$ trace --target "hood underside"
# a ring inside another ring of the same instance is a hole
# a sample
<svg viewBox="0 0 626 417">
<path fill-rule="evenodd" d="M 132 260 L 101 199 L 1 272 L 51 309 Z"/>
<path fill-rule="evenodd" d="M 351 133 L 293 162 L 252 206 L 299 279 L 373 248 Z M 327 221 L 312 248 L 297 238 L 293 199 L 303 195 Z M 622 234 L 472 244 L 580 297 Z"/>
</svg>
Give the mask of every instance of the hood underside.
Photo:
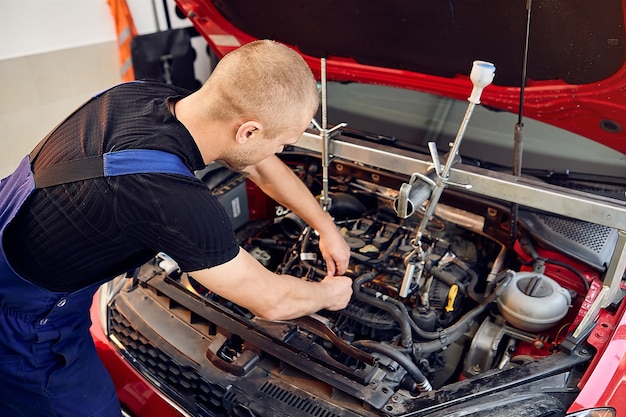
<svg viewBox="0 0 626 417">
<path fill-rule="evenodd" d="M 468 74 L 474 60 L 484 60 L 496 64 L 496 75 L 492 86 L 485 90 L 482 99 L 484 105 L 518 113 L 520 108 L 520 87 L 525 80 L 523 114 L 595 140 L 626 154 L 626 141 L 623 130 L 626 126 L 626 78 L 624 38 L 624 8 L 621 0 L 605 0 L 600 7 L 594 0 L 575 1 L 529 0 L 512 3 L 493 0 L 399 1 L 364 1 L 300 0 L 295 1 L 207 0 L 176 0 L 179 6 L 219 56 L 253 39 L 273 39 L 293 47 L 303 55 L 315 73 L 320 74 L 320 58 L 327 58 L 327 75 L 329 80 L 374 83 L 418 90 L 464 100 L 471 89 Z"/>
</svg>

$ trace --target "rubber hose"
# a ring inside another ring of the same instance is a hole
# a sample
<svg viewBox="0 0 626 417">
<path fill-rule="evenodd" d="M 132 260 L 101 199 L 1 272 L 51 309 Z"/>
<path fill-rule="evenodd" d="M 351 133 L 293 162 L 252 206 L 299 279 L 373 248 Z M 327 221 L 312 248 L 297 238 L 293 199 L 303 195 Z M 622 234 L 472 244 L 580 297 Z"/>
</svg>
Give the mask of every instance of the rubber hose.
<svg viewBox="0 0 626 417">
<path fill-rule="evenodd" d="M 363 292 L 361 286 L 366 282 L 373 280 L 376 274 L 372 272 L 362 275 L 353 281 L 353 294 L 356 299 L 367 303 L 390 313 L 399 324 L 402 336 L 402 345 L 405 347 L 409 347 L 413 344 L 410 321 L 410 317 L 399 309 L 394 305 L 373 296 L 368 295 Z"/>
<path fill-rule="evenodd" d="M 413 347 L 416 354 L 432 353 L 452 343 L 460 338 L 473 324 L 473 320 L 487 308 L 489 304 L 493 302 L 501 293 L 506 285 L 500 285 L 479 305 L 465 314 L 462 318 L 453 325 L 444 330 L 446 332 L 428 332 L 438 336 L 437 340 L 433 340 L 429 342 L 422 342 L 414 343 Z M 505 271 L 496 278 L 496 283 L 500 281 L 509 280 L 515 275 L 510 271 Z"/>
<path fill-rule="evenodd" d="M 361 340 L 359 341 L 355 341 L 352 345 L 356 347 L 382 354 L 397 362 L 400 366 L 406 370 L 409 375 L 413 378 L 420 392 L 432 391 L 432 387 L 430 383 L 416 365 L 411 360 L 411 359 L 401 352 L 391 346 L 370 340 Z"/>
</svg>

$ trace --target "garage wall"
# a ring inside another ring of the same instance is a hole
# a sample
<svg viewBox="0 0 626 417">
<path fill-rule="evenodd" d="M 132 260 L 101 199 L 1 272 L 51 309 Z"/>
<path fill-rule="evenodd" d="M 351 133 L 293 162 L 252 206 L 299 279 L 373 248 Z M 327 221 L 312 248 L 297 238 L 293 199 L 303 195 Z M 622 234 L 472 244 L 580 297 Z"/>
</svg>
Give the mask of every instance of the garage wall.
<svg viewBox="0 0 626 417">
<path fill-rule="evenodd" d="M 114 23 L 106 0 L 0 0 L 0 89 L 2 96 L 0 103 L 0 176 L 4 177 L 10 173 L 25 154 L 29 152 L 50 129 L 88 97 L 109 85 L 120 81 Z"/>
<path fill-rule="evenodd" d="M 0 93 L 0 179 L 12 172 L 22 158 L 63 118 L 90 96 L 120 81 L 115 26 L 107 0 L 0 0 Z M 188 20 L 176 17 L 174 0 L 127 0 L 139 35 L 167 29 L 164 7 L 168 8 L 172 28 L 191 26 Z M 201 39 L 194 39 L 193 44 L 198 52 L 198 59 L 195 63 L 197 78 L 201 80 L 205 79 L 209 72 L 201 73 L 211 64 L 204 50 L 206 43 Z"/>
<path fill-rule="evenodd" d="M 100 43 L 0 60 L 0 90 L 4 96 L 0 103 L 0 178 L 8 175 L 22 158 L 27 153 L 38 143 L 40 139 L 71 111 L 88 97 L 110 85 L 121 82 L 117 66 L 118 60 L 116 41 Z"/>
</svg>

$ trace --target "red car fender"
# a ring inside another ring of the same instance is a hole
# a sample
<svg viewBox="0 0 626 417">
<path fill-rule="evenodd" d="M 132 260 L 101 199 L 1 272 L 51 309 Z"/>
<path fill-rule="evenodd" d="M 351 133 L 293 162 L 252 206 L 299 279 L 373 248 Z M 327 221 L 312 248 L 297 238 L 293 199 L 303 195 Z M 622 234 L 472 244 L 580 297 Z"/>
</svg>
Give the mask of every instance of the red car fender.
<svg viewBox="0 0 626 417">
<path fill-rule="evenodd" d="M 90 331 L 99 356 L 109 372 L 115 385 L 120 402 L 124 410 L 131 412 L 136 417 L 150 417 L 154 416 L 165 417 L 178 417 L 185 416 L 172 401 L 166 398 L 151 385 L 147 382 L 146 378 L 138 373 L 124 358 L 113 343 L 105 334 L 100 323 L 99 298 L 97 292 L 90 308 L 92 323 Z"/>
</svg>

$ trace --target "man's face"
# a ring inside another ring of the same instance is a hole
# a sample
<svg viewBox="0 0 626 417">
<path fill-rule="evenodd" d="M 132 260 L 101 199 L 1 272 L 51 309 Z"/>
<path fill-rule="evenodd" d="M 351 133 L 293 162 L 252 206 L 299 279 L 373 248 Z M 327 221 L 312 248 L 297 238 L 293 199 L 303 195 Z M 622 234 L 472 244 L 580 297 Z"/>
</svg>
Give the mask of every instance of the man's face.
<svg viewBox="0 0 626 417">
<path fill-rule="evenodd" d="M 227 158 L 222 159 L 230 168 L 237 170 L 242 170 L 247 167 L 258 163 L 272 155 L 282 152 L 285 146 L 295 144 L 302 134 L 308 125 L 308 123 L 302 128 L 295 128 L 284 131 L 280 133 L 275 138 L 267 138 L 260 136 L 256 137 L 237 147 Z"/>
</svg>

